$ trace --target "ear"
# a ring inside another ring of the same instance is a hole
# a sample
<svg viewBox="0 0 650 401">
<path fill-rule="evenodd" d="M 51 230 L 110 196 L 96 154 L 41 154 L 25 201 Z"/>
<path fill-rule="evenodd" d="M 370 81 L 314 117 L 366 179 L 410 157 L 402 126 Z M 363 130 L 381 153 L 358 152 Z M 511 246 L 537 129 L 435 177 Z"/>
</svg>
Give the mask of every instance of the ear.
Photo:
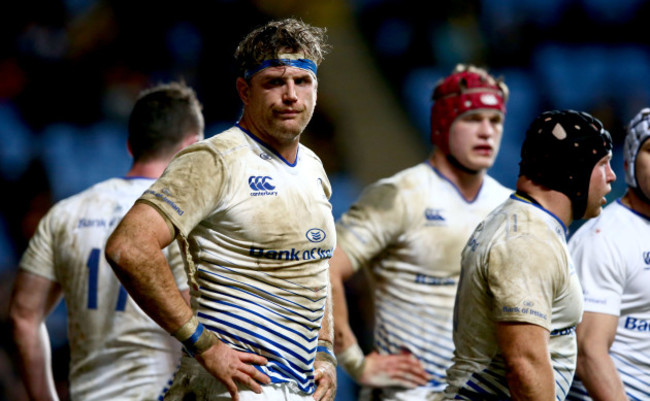
<svg viewBox="0 0 650 401">
<path fill-rule="evenodd" d="M 240 98 L 244 105 L 248 105 L 250 96 L 250 87 L 248 83 L 244 78 L 240 77 L 238 77 L 236 81 L 236 88 Z"/>
</svg>

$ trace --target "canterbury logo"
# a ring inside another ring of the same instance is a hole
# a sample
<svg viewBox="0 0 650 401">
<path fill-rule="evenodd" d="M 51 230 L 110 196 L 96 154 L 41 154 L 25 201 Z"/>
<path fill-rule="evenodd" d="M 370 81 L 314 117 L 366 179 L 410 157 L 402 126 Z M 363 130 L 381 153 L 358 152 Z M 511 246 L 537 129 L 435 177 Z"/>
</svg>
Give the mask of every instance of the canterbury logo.
<svg viewBox="0 0 650 401">
<path fill-rule="evenodd" d="M 427 208 L 425 211 L 425 218 L 430 221 L 445 221 L 445 219 L 441 214 L 441 210 L 439 209 L 435 209 Z"/>
<path fill-rule="evenodd" d="M 275 189 L 275 186 L 271 182 L 272 178 L 268 176 L 250 176 L 248 180 L 249 185 L 252 190 L 257 191 L 270 191 Z"/>
<path fill-rule="evenodd" d="M 647 252 L 643 252 L 643 258 L 646 265 L 650 265 L 650 251 L 645 251 Z"/>
</svg>

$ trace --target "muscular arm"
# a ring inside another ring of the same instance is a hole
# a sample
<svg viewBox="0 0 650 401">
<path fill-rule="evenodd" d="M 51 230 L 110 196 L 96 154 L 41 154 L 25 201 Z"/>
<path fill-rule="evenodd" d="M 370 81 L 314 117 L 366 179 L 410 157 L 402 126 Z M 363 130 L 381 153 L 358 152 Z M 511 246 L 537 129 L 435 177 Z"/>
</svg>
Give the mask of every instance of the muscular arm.
<svg viewBox="0 0 650 401">
<path fill-rule="evenodd" d="M 58 284 L 46 278 L 24 271 L 20 269 L 15 281 L 10 301 L 9 316 L 14 343 L 16 347 L 15 351 L 20 372 L 28 394 L 31 400 L 58 400 L 52 374 L 49 336 L 44 321 L 47 316 L 61 299 L 62 291 Z"/>
<path fill-rule="evenodd" d="M 342 249 L 337 247 L 330 262 L 330 278 L 332 289 L 335 350 L 340 362 L 345 369 L 355 380 L 364 385 L 373 387 L 400 386 L 412 388 L 420 385 L 424 385 L 429 381 L 429 376 L 416 358 L 411 354 L 383 355 L 374 351 L 364 357 L 349 323 L 349 318 L 344 283 L 348 279 L 355 273 L 350 259 Z"/>
<path fill-rule="evenodd" d="M 357 340 L 349 324 L 348 320 L 349 316 L 344 286 L 344 282 L 350 278 L 354 272 L 352 265 L 348 257 L 342 249 L 337 246 L 330 261 L 330 277 L 332 294 L 335 349 L 336 354 L 338 354 L 352 345 L 357 344 Z"/>
<path fill-rule="evenodd" d="M 172 334 L 192 317 L 192 311 L 185 301 L 177 286 L 173 275 L 162 250 L 172 242 L 173 238 L 166 223 L 160 214 L 151 206 L 137 202 L 123 219 L 108 240 L 106 246 L 106 258 L 125 288 L 131 296 L 146 313 L 163 328 Z"/>
<path fill-rule="evenodd" d="M 523 323 L 499 322 L 496 330 L 498 345 L 504 359 L 506 367 L 506 377 L 511 396 L 513 401 L 524 400 L 555 400 L 555 381 L 548 348 L 549 332 L 540 326 Z"/>
<path fill-rule="evenodd" d="M 192 318 L 193 313 L 178 288 L 168 263 L 162 251 L 173 240 L 173 236 L 162 216 L 151 206 L 137 202 L 126 215 L 110 237 L 106 246 L 106 258 L 125 288 L 142 309 L 163 328 L 172 334 Z M 195 357 L 208 371 L 226 386 L 234 401 L 239 399 L 236 381 L 242 383 L 257 393 L 262 393 L 260 383 L 269 383 L 270 379 L 251 365 L 264 365 L 267 361 L 262 356 L 236 351 L 221 341 L 217 342 Z"/>
<path fill-rule="evenodd" d="M 582 321 L 578 326 L 576 330 L 578 345 L 577 375 L 583 383 L 594 401 L 623 401 L 627 400 L 623 385 L 616 368 L 609 354 L 609 350 L 615 338 L 618 321 L 618 316 L 592 312 L 585 312 Z"/>
</svg>

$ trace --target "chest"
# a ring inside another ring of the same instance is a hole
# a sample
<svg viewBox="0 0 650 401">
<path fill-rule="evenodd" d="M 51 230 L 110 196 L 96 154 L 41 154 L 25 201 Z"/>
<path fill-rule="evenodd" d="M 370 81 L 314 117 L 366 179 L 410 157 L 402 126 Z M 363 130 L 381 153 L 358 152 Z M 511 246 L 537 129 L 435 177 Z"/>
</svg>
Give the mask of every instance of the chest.
<svg viewBox="0 0 650 401">
<path fill-rule="evenodd" d="M 215 230 L 237 240 L 258 244 L 265 248 L 281 249 L 307 243 L 317 243 L 327 248 L 333 248 L 335 243 L 334 224 L 331 205 L 328 199 L 329 185 L 323 169 L 306 163 L 296 167 L 289 167 L 276 163 L 257 162 L 236 166 L 229 177 L 229 189 L 228 194 L 205 223 L 214 226 Z"/>
</svg>

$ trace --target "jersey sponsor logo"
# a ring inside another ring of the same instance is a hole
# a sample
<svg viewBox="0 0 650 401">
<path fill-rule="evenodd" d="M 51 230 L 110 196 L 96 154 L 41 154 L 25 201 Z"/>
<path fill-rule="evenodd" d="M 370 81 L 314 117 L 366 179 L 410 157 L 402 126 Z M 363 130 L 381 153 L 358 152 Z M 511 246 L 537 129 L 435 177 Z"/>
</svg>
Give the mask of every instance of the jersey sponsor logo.
<svg viewBox="0 0 650 401">
<path fill-rule="evenodd" d="M 575 331 L 575 326 L 565 328 L 552 330 L 549 336 L 559 336 L 570 335 L 574 333 Z"/>
<path fill-rule="evenodd" d="M 641 319 L 627 316 L 625 323 L 624 328 L 629 330 L 642 332 L 646 332 L 650 331 L 650 325 L 648 320 Z"/>
<path fill-rule="evenodd" d="M 101 219 L 84 218 L 80 218 L 78 221 L 77 228 L 83 229 L 86 228 L 101 228 L 112 227 L 121 219 L 113 218 L 110 220 Z"/>
<path fill-rule="evenodd" d="M 644 252 L 643 253 L 643 258 L 646 265 L 649 265 L 649 266 L 644 269 L 650 269 L 650 255 L 650 251 L 646 251 Z"/>
<path fill-rule="evenodd" d="M 415 283 L 429 285 L 456 285 L 456 280 L 450 278 L 440 277 L 436 277 L 423 274 L 416 274 Z"/>
<path fill-rule="evenodd" d="M 145 194 L 150 194 L 171 206 L 172 209 L 180 216 L 184 215 L 184 211 L 170 199 L 165 196 L 165 194 L 170 194 L 170 192 L 165 189 L 163 189 L 161 194 L 152 190 L 147 190 L 146 189 Z"/>
<path fill-rule="evenodd" d="M 271 156 L 266 153 L 262 153 L 259 155 L 261 159 L 266 160 L 271 160 L 272 158 Z"/>
<path fill-rule="evenodd" d="M 548 315 L 530 307 L 524 307 L 514 306 L 512 307 L 508 306 L 502 306 L 502 312 L 507 313 L 523 314 L 528 315 L 534 316 L 540 318 L 544 320 L 548 320 Z"/>
<path fill-rule="evenodd" d="M 277 196 L 278 192 L 273 190 L 277 187 L 272 183 L 272 177 L 268 176 L 250 176 L 248 180 L 249 187 L 254 191 L 249 194 L 252 196 Z"/>
<path fill-rule="evenodd" d="M 316 228 L 312 228 L 305 233 L 306 237 L 310 242 L 317 243 L 322 242 L 326 237 L 326 235 L 324 231 L 320 229 Z"/>
<path fill-rule="evenodd" d="M 318 248 L 302 249 L 302 250 L 293 248 L 289 249 L 266 249 L 254 247 L 249 248 L 249 255 L 253 257 L 274 260 L 299 261 L 304 260 L 312 260 L 327 259 L 331 258 L 333 250 L 329 249 Z"/>
<path fill-rule="evenodd" d="M 442 225 L 446 225 L 446 219 L 442 215 L 442 209 L 426 208 L 424 212 L 425 219 L 427 220 L 427 225 L 435 225 L 439 226 Z"/>
</svg>

